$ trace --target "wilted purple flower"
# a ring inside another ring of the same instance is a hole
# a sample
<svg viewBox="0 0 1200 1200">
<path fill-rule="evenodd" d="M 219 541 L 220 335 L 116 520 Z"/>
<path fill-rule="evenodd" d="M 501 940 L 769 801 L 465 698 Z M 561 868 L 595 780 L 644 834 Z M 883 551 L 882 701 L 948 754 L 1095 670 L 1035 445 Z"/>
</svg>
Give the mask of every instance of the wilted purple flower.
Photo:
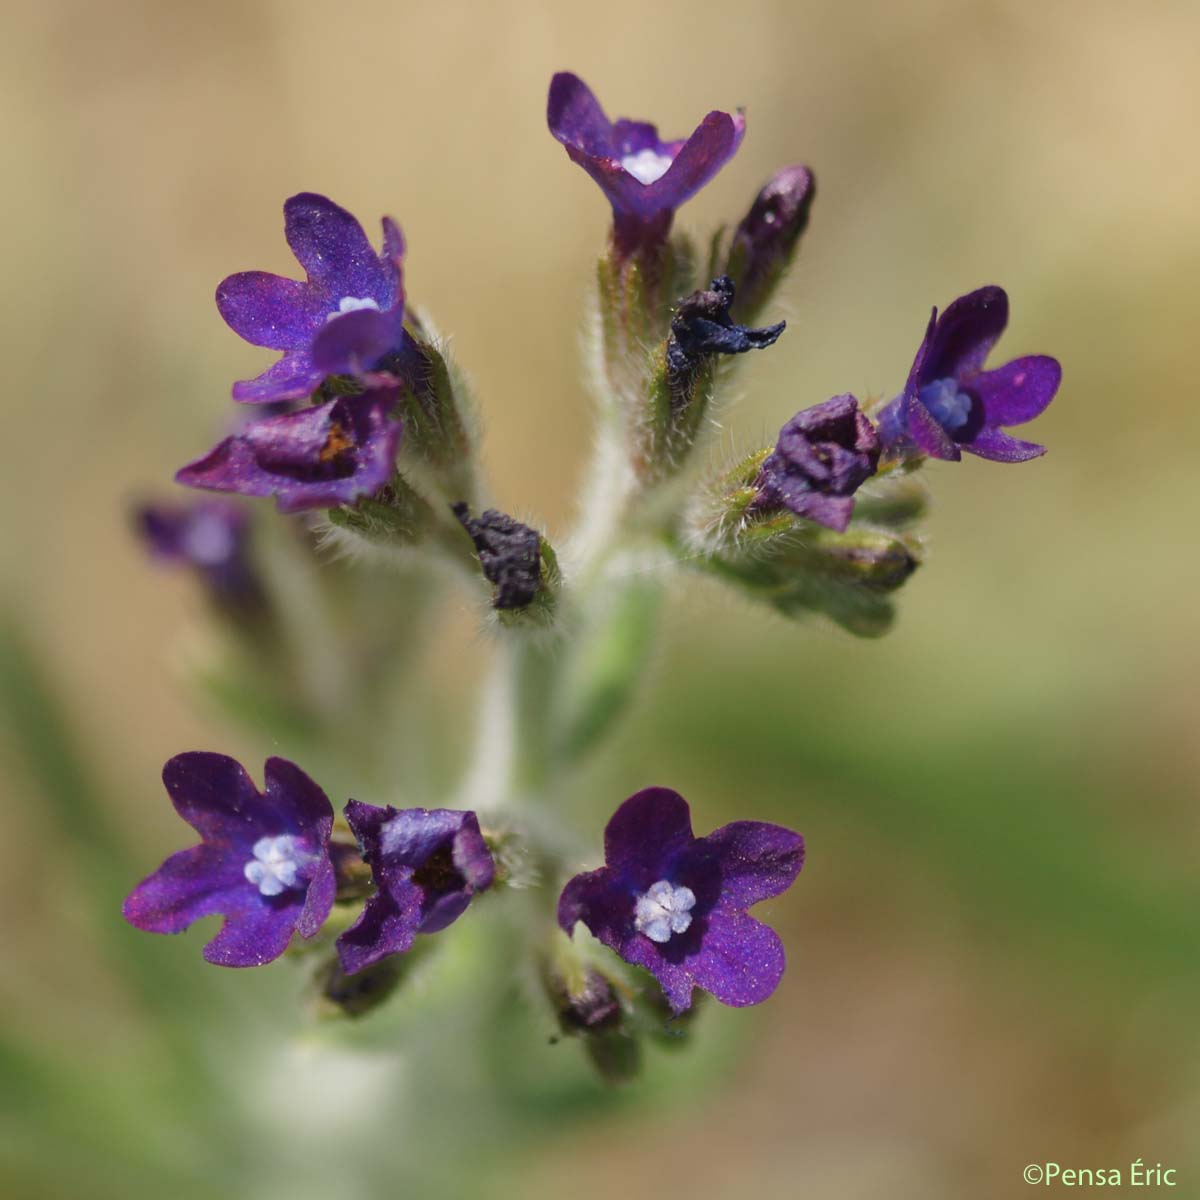
<svg viewBox="0 0 1200 1200">
<path fill-rule="evenodd" d="M 847 528 L 854 506 L 853 494 L 876 470 L 881 446 L 875 429 L 852 395 L 844 394 L 799 412 L 782 427 L 775 450 L 764 461 L 755 484 L 759 493 L 753 507 L 763 509 L 785 507 L 799 516 L 841 532 Z"/>
<path fill-rule="evenodd" d="M 494 877 L 494 862 L 472 811 L 380 808 L 351 800 L 344 810 L 377 886 L 356 923 L 338 938 L 337 947 L 342 970 L 351 975 L 390 955 L 410 949 L 417 933 L 434 933 L 447 927 L 466 910 L 474 894 L 489 887 Z"/>
<path fill-rule="evenodd" d="M 693 836 L 688 805 L 678 793 L 664 788 L 647 788 L 623 802 L 604 831 L 606 867 L 575 876 L 564 889 L 558 903 L 558 924 L 569 934 L 581 919 L 596 937 L 627 961 L 648 969 L 657 977 L 675 1014 L 690 1008 L 693 987 L 701 987 L 725 1004 L 739 1007 L 762 1002 L 777 988 L 785 966 L 783 947 L 775 932 L 746 914 L 747 907 L 784 891 L 793 883 L 803 863 L 804 843 L 800 835 L 777 825 L 747 821 L 733 822 L 700 839 Z"/>
<path fill-rule="evenodd" d="M 353 503 L 358 497 L 375 492 L 391 479 L 403 425 L 392 413 L 397 401 L 396 389 L 376 389 L 357 396 L 343 397 L 289 414 L 248 421 L 239 432 L 223 440 L 204 457 L 178 470 L 175 481 L 193 487 L 253 496 L 276 496 L 279 510 L 288 512 Z"/>
<path fill-rule="evenodd" d="M 766 348 L 776 341 L 786 326 L 786 321 L 762 328 L 752 328 L 734 323 L 730 315 L 735 293 L 734 283 L 727 275 L 712 280 L 708 289 L 699 290 L 680 301 L 672 318 L 667 348 L 668 365 L 674 374 L 686 373 L 707 355 L 744 353 L 752 349 Z"/>
<path fill-rule="evenodd" d="M 477 518 L 471 518 L 466 503 L 458 503 L 451 508 L 473 541 L 484 576 L 496 587 L 492 606 L 498 610 L 508 610 L 526 607 L 536 598 L 541 583 L 541 537 L 536 530 L 495 509 L 487 509 Z"/>
<path fill-rule="evenodd" d="M 204 957 L 211 963 L 235 967 L 262 965 L 281 956 L 295 931 L 308 938 L 319 930 L 334 903 L 336 884 L 328 847 L 334 815 L 325 793 L 297 766 L 279 757 L 266 760 L 264 792 L 260 794 L 241 764 L 222 754 L 193 751 L 175 756 L 164 767 L 163 780 L 177 813 L 201 835 L 201 844 L 172 855 L 125 899 L 122 915 L 136 928 L 155 933 L 180 933 L 198 919 L 219 913 L 226 917 L 219 934 L 205 946 Z"/>
<path fill-rule="evenodd" d="M 1052 401 L 1061 381 L 1061 365 L 1049 356 L 1025 356 L 991 370 L 983 370 L 983 362 L 1008 323 L 1008 297 L 1002 288 L 988 285 L 953 301 L 939 318 L 935 307 L 915 358 L 903 393 L 879 413 L 878 422 L 885 453 L 902 456 L 914 452 L 941 459 L 959 461 L 963 450 L 993 461 L 1018 462 L 1040 456 L 1046 447 L 1011 437 L 1000 427 L 1023 424 L 1038 416 Z"/>
<path fill-rule="evenodd" d="M 159 562 L 190 568 L 197 572 L 215 601 L 241 608 L 261 601 L 261 589 L 248 560 L 248 514 L 241 508 L 222 500 L 205 499 L 182 504 L 157 503 L 141 505 L 134 513 L 136 528 L 151 556 Z"/>
<path fill-rule="evenodd" d="M 303 282 L 255 270 L 229 276 L 218 287 L 216 297 L 219 312 L 232 329 L 252 344 L 286 352 L 281 359 L 256 379 L 233 384 L 233 399 L 252 404 L 307 397 L 327 375 L 365 372 L 402 345 L 404 310 L 401 267 L 405 246 L 401 231 L 391 217 L 383 217 L 383 253 L 376 254 L 357 219 L 322 195 L 302 192 L 284 202 L 285 237 L 308 278 Z"/>
<path fill-rule="evenodd" d="M 662 141 L 654 124 L 624 119 L 610 122 L 590 89 L 574 74 L 563 72 L 554 75 L 549 89 L 547 120 L 552 135 L 564 146 L 571 159 L 583 167 L 602 188 L 614 211 L 614 241 L 621 255 L 664 240 L 676 208 L 697 193 L 737 151 L 746 125 L 742 113 L 710 112 L 687 139 Z"/>
</svg>

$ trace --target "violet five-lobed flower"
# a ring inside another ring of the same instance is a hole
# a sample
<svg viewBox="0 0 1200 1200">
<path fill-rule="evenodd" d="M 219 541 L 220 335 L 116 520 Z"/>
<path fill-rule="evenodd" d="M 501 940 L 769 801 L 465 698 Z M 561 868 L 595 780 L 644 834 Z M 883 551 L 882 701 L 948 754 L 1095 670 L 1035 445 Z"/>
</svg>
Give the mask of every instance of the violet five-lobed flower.
<svg viewBox="0 0 1200 1200">
<path fill-rule="evenodd" d="M 154 502 L 142 504 L 134 512 L 135 527 L 151 557 L 157 561 L 174 566 L 189 568 L 198 574 L 211 596 L 219 602 L 237 607 L 257 604 L 262 598 L 261 588 L 249 559 L 249 515 L 244 509 L 223 499 L 206 498 L 183 503 Z"/>
<path fill-rule="evenodd" d="M 337 938 L 337 951 L 343 971 L 353 975 L 391 954 L 409 950 L 417 934 L 435 933 L 447 927 L 465 911 L 474 895 L 493 884 L 495 865 L 474 812 L 443 809 L 408 809 L 382 808 L 351 800 L 344 810 L 377 886 L 356 923 Z"/>
<path fill-rule="evenodd" d="M 394 388 L 375 388 L 356 396 L 346 396 L 290 413 L 247 421 L 238 432 L 224 439 L 206 455 L 178 470 L 176 482 L 198 488 L 256 496 L 275 496 L 279 509 L 289 512 L 348 504 L 379 489 L 391 479 L 404 423 L 394 414 L 399 393 Z"/>
<path fill-rule="evenodd" d="M 560 71 L 550 82 L 546 119 L 551 133 L 564 147 L 572 160 L 582 166 L 601 188 L 614 209 L 614 244 L 622 256 L 659 243 L 666 237 L 675 209 L 702 189 L 735 153 L 744 135 L 745 123 L 743 113 L 709 112 L 687 139 L 663 141 L 654 124 L 626 119 L 610 120 L 589 88 L 574 74 Z"/>
<path fill-rule="evenodd" d="M 1045 447 L 1013 437 L 1003 427 L 1023 424 L 1037 417 L 1052 402 L 1061 381 L 1061 366 L 1055 358 L 1038 355 L 1021 357 L 995 369 L 984 370 L 985 359 L 1008 324 L 1008 298 L 1002 287 L 986 286 L 954 300 L 939 317 L 935 307 L 902 393 L 879 413 L 878 422 L 885 455 L 896 457 L 919 455 L 958 461 L 962 450 L 993 461 L 1021 462 L 1044 454 Z"/>
<path fill-rule="evenodd" d="M 864 481 L 875 473 L 880 455 L 880 444 L 877 432 L 852 395 L 844 394 L 799 412 L 783 426 L 774 450 L 764 461 L 754 485 L 758 490 L 753 506 L 757 510 L 788 509 L 796 515 L 841 532 L 848 526 L 854 507 L 853 495 Z"/>
<path fill-rule="evenodd" d="M 230 275 L 218 287 L 216 297 L 219 312 L 232 329 L 251 344 L 285 352 L 279 360 L 257 378 L 233 384 L 233 399 L 254 404 L 303 398 L 312 394 L 326 376 L 364 373 L 404 345 L 404 299 L 401 268 L 406 243 L 394 219 L 383 217 L 383 252 L 376 252 L 356 218 L 324 196 L 304 192 L 288 199 L 284 206 L 286 239 L 308 278 L 303 282 L 257 270 Z"/>
<path fill-rule="evenodd" d="M 287 760 L 274 757 L 265 762 L 265 789 L 260 793 L 243 767 L 229 756 L 199 751 L 177 755 L 164 766 L 163 780 L 177 813 L 201 835 L 200 844 L 174 854 L 132 891 L 123 904 L 123 915 L 133 926 L 151 933 L 178 933 L 205 916 L 224 914 L 222 930 L 203 948 L 208 962 L 233 967 L 261 966 L 281 956 L 295 933 L 311 938 L 326 920 L 335 899 L 336 883 L 329 851 L 334 812 L 325 794 L 304 772 Z"/>
<path fill-rule="evenodd" d="M 711 281 L 709 288 L 699 290 L 680 300 L 672 318 L 667 346 L 667 364 L 673 375 L 686 375 L 709 356 L 739 354 L 768 347 L 776 342 L 787 325 L 782 321 L 767 327 L 753 328 L 735 323 L 729 313 L 735 298 L 735 285 L 729 276 L 720 276 Z"/>
<path fill-rule="evenodd" d="M 777 825 L 751 821 L 735 821 L 700 839 L 693 835 L 688 804 L 677 792 L 656 786 L 634 794 L 619 807 L 605 828 L 605 867 L 573 877 L 564 888 L 558 901 L 558 923 L 569 934 L 581 920 L 599 940 L 628 961 L 655 974 L 674 1013 L 690 1008 L 693 989 L 698 986 L 726 1004 L 739 1007 L 759 1003 L 772 994 L 782 977 L 785 963 L 782 945 L 775 932 L 746 913 L 751 905 L 784 892 L 794 881 L 804 862 L 804 840 L 799 834 Z"/>
</svg>

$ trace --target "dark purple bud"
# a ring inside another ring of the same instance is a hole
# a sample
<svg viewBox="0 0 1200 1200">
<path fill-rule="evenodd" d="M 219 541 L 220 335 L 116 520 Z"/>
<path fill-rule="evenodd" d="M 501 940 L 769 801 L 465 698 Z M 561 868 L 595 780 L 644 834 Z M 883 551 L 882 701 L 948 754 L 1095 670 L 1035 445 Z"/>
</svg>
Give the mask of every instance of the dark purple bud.
<svg viewBox="0 0 1200 1200">
<path fill-rule="evenodd" d="M 879 413 L 878 421 L 885 454 L 892 458 L 932 457 L 958 462 L 963 450 L 992 461 L 1021 462 L 1042 455 L 1046 447 L 1010 436 L 1003 428 L 1028 422 L 1044 411 L 1056 394 L 1061 381 L 1061 365 L 1049 356 L 1027 356 L 990 370 L 982 369 L 986 358 L 1008 324 L 1008 297 L 1001 287 L 987 286 L 954 300 L 939 317 L 935 307 L 902 393 Z"/>
<path fill-rule="evenodd" d="M 568 935 L 581 919 L 596 937 L 629 962 L 655 974 L 674 1013 L 690 1008 L 693 989 L 699 986 L 725 1004 L 738 1007 L 763 1002 L 779 985 L 785 966 L 782 945 L 776 933 L 747 914 L 748 907 L 788 890 L 798 874 L 805 858 L 803 837 L 778 825 L 749 821 L 733 822 L 700 839 L 693 835 L 687 801 L 669 788 L 648 788 L 627 799 L 616 811 L 605 830 L 605 867 L 575 876 L 562 891 L 558 906 L 558 923 Z"/>
<path fill-rule="evenodd" d="M 266 760 L 264 791 L 260 793 L 241 765 L 225 755 L 193 751 L 173 757 L 164 767 L 163 780 L 177 812 L 201 836 L 201 843 L 171 856 L 126 898 L 122 912 L 128 923 L 147 932 L 178 933 L 203 917 L 222 913 L 226 919 L 219 933 L 204 948 L 204 958 L 218 965 L 242 967 L 266 964 L 282 955 L 296 931 L 306 938 L 314 937 L 328 916 L 335 898 L 336 883 L 329 848 L 334 813 L 324 792 L 297 766 L 278 757 Z"/>
<path fill-rule="evenodd" d="M 247 422 L 238 433 L 222 441 L 208 455 L 182 468 L 176 475 L 177 482 L 194 487 L 254 496 L 275 496 L 280 511 L 291 512 L 349 504 L 382 488 L 392 477 L 403 423 L 392 415 L 398 398 L 394 389 L 377 389 L 283 415 Z"/>
<path fill-rule="evenodd" d="M 584 967 L 576 979 L 569 981 L 559 973 L 552 971 L 547 972 L 547 988 L 556 1007 L 564 1032 L 596 1031 L 614 1028 L 620 1024 L 623 1013 L 622 1004 L 608 979 L 594 968 Z"/>
<path fill-rule="evenodd" d="M 547 105 L 547 122 L 552 135 L 562 144 L 572 160 L 582 166 L 601 188 L 614 210 L 613 240 L 618 257 L 656 248 L 666 239 L 675 209 L 698 192 L 736 152 L 744 133 L 745 123 L 742 113 L 710 112 L 688 138 L 662 141 L 653 123 L 623 119 L 611 122 L 590 90 L 576 75 L 562 71 L 552 78 Z"/>
<path fill-rule="evenodd" d="M 698 291 L 680 301 L 671 323 L 671 332 L 667 347 L 668 369 L 674 375 L 686 375 L 701 365 L 706 356 L 720 354 L 738 354 L 772 345 L 784 330 L 786 322 L 763 328 L 751 328 L 733 323 L 729 311 L 735 297 L 735 285 L 727 275 L 712 279 L 710 289 Z"/>
<path fill-rule="evenodd" d="M 879 437 L 853 395 L 845 394 L 799 412 L 783 426 L 775 450 L 765 459 L 755 484 L 759 493 L 753 507 L 760 509 L 786 508 L 797 515 L 841 532 L 847 528 L 854 506 L 853 494 L 876 470 L 880 454 Z"/>
<path fill-rule="evenodd" d="M 496 587 L 492 606 L 499 610 L 519 609 L 528 606 L 537 596 L 541 582 L 541 537 L 537 531 L 494 509 L 485 510 L 478 518 L 472 518 L 465 502 L 452 505 L 452 510 L 467 532 L 475 546 L 484 575 Z"/>
<path fill-rule="evenodd" d="M 759 193 L 749 211 L 736 230 L 730 247 L 727 270 L 737 283 L 739 295 L 738 309 L 751 317 L 758 312 L 774 290 L 793 257 L 797 243 L 807 226 L 815 189 L 814 177 L 807 167 L 797 164 L 778 171 Z"/>
</svg>

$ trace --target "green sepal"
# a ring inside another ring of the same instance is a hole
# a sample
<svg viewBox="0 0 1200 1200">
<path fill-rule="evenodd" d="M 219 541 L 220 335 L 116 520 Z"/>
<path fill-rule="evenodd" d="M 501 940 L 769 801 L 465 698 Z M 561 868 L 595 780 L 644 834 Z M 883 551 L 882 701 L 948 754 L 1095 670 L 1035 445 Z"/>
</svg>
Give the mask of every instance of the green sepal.
<svg viewBox="0 0 1200 1200">
<path fill-rule="evenodd" d="M 369 497 L 362 497 L 353 505 L 330 509 L 327 514 L 330 524 L 373 545 L 395 546 L 412 546 L 421 541 L 433 525 L 434 515 L 431 505 L 397 472 L 391 482 Z"/>
<path fill-rule="evenodd" d="M 403 386 L 399 407 L 406 427 L 401 453 L 403 463 L 427 466 L 448 498 L 474 503 L 476 488 L 474 466 L 474 412 L 468 384 L 443 339 L 423 327 L 420 335 L 413 338 L 421 368 L 420 377 Z"/>
</svg>

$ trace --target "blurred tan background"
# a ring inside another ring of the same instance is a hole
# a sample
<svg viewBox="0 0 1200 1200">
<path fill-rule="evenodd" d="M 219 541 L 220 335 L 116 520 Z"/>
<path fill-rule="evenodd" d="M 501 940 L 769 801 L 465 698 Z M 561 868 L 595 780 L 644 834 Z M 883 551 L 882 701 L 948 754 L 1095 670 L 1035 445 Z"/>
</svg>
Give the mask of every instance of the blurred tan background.
<svg viewBox="0 0 1200 1200">
<path fill-rule="evenodd" d="M 612 114 L 647 118 L 679 136 L 711 108 L 747 107 L 748 133 L 739 155 L 678 220 L 700 233 L 740 215 L 769 171 L 792 160 L 811 164 L 821 188 L 799 263 L 777 304 L 789 331 L 740 376 L 746 395 L 715 452 L 765 439 L 796 409 L 843 391 L 891 395 L 902 383 L 930 307 L 989 281 L 1008 288 L 1014 316 L 997 354 L 1053 353 L 1065 364 L 1063 392 L 1029 434 L 1051 450 L 1032 465 L 934 464 L 929 561 L 905 590 L 898 628 L 881 643 L 857 643 L 825 626 L 789 626 L 706 584 L 672 620 L 635 724 L 600 773 L 615 788 L 667 781 L 693 799 L 704 830 L 733 813 L 791 820 L 809 836 L 811 860 L 798 888 L 776 908 L 793 965 L 769 1006 L 710 1018 L 732 1042 L 721 1084 L 680 1088 L 677 1108 L 610 1105 L 589 1124 L 545 1119 L 491 1157 L 478 1194 L 659 1196 L 1012 1197 L 1028 1161 L 1126 1169 L 1133 1158 L 1174 1166 L 1200 1190 L 1194 1131 L 1200 1115 L 1197 778 L 1195 281 L 1200 271 L 1199 10 L 1191 3 L 858 3 L 356 4 L 54 0 L 5 6 L 0 93 L 6 365 L 2 547 L 9 606 L 47 666 L 107 795 L 113 827 L 147 864 L 178 842 L 156 773 L 178 749 L 221 746 L 257 762 L 268 748 L 229 734 L 179 691 L 172 667 L 198 607 L 188 581 L 149 568 L 127 530 L 126 507 L 211 443 L 231 411 L 226 389 L 269 361 L 223 327 L 211 299 L 216 282 L 235 269 L 295 270 L 282 236 L 281 201 L 297 190 L 325 191 L 375 231 L 383 211 L 398 217 L 408 238 L 407 290 L 450 333 L 481 398 L 495 501 L 562 534 L 589 443 L 589 406 L 576 377 L 583 291 L 607 222 L 602 196 L 544 129 L 545 88 L 554 69 L 576 70 Z M 137 1046 L 138 1022 L 115 972 L 93 961 L 88 917 L 39 822 L 36 788 L 15 768 L 5 774 L 4 1024 L 20 1047 Z M 456 618 L 439 653 L 439 695 L 466 697 L 484 648 Z M 14 1166 L 14 1196 L 72 1195 L 93 1148 L 63 1146 L 62 1169 Z M 179 1131 L 147 1124 L 162 1166 Z M 77 1086 L 107 1102 L 120 1069 Z"/>
</svg>

